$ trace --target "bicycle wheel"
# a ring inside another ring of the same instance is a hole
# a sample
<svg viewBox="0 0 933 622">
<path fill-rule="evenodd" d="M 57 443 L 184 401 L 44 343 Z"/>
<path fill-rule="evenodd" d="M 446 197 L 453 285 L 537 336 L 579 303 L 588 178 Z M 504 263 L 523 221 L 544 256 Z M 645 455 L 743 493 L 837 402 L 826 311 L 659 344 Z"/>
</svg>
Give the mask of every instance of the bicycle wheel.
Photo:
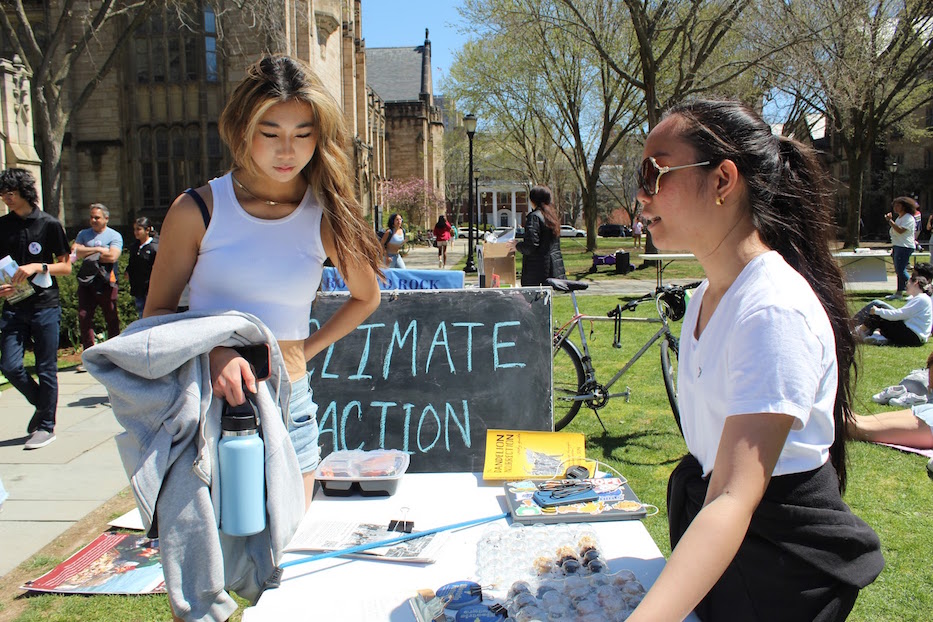
<svg viewBox="0 0 933 622">
<path fill-rule="evenodd" d="M 679 352 L 679 346 L 677 338 L 669 334 L 662 339 L 660 345 L 661 369 L 666 392 L 671 406 L 675 421 L 682 434 L 683 434 L 680 415 L 676 383 L 677 379 L 677 364 Z"/>
<path fill-rule="evenodd" d="M 413 242 L 410 240 L 406 240 L 402 246 L 399 250 L 399 254 L 404 257 L 410 253 L 414 246 Z"/>
<path fill-rule="evenodd" d="M 561 430 L 573 420 L 580 408 L 582 402 L 571 399 L 580 393 L 585 377 L 583 366 L 578 349 L 570 342 L 566 340 L 561 343 L 559 348 L 554 350 L 553 357 L 553 414 L 555 431 Z"/>
</svg>

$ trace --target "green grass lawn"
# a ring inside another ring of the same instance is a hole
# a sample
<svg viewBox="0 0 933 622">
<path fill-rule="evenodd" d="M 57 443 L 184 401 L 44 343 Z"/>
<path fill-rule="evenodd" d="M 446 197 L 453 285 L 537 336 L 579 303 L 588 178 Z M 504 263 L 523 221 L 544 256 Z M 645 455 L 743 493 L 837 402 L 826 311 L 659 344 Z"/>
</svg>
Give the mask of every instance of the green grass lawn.
<svg viewBox="0 0 933 622">
<path fill-rule="evenodd" d="M 644 248 L 634 249 L 632 238 L 605 238 L 597 237 L 597 253 L 603 255 L 613 254 L 618 250 L 628 251 L 630 255 L 630 263 L 638 269 L 625 275 L 617 274 L 614 266 L 599 266 L 595 272 L 590 271 L 593 265 L 592 254 L 586 251 L 586 238 L 561 238 L 561 247 L 567 278 L 573 280 L 596 281 L 618 279 L 655 281 L 656 277 L 656 268 L 652 265 L 641 268 L 643 262 L 637 257 L 644 252 Z M 664 280 L 679 278 L 702 278 L 704 272 L 697 261 L 678 260 L 668 263 L 664 271 Z M 521 274 L 522 257 L 521 253 L 516 253 L 516 273 Z M 462 258 L 453 268 L 460 271 L 465 267 L 466 259 Z"/>
<path fill-rule="evenodd" d="M 933 545 L 928 534 L 933 533 L 933 484 L 926 475 L 924 457 L 866 443 L 849 444 L 849 485 L 845 500 L 859 516 L 872 525 L 881 539 L 887 567 L 878 579 L 861 593 L 850 621 L 925 621 L 933 607 L 933 564 Z M 653 346 L 616 385 L 632 387 L 631 401 L 613 400 L 600 412 L 609 434 L 605 434 L 591 411 L 584 409 L 565 430 L 582 432 L 586 437 L 588 455 L 623 472 L 642 501 L 659 507 L 658 515 L 644 519 L 644 524 L 665 556 L 670 554 L 665 502 L 668 475 L 687 450 L 671 415 L 661 378 L 658 348 Z M 0 621 L 13 619 L 18 622 L 79 620 L 109 622 L 132 620 L 168 620 L 169 612 L 166 597 L 67 597 L 43 595 L 28 598 L 27 610 L 16 618 L 6 618 L 0 604 Z M 929 348 L 860 347 L 855 412 L 871 414 L 885 409 L 871 402 L 870 395 L 898 381 L 911 369 L 923 367 Z M 653 325 L 626 324 L 622 336 L 622 350 L 612 348 L 612 324 L 597 324 L 592 334 L 591 348 L 599 378 L 607 381 L 653 332 Z M 586 296 L 579 299 L 584 314 L 602 315 L 618 303 L 617 296 Z M 570 296 L 559 295 L 554 298 L 554 319 L 571 317 Z M 33 559 L 33 576 L 39 576 L 62 559 Z M 853 311 L 881 293 L 852 296 L 849 303 Z M 565 244 L 564 257 L 576 267 L 585 263 Z M 691 262 L 674 262 L 671 269 L 682 263 L 684 273 L 692 271 Z M 627 240 L 611 239 L 607 250 Z M 655 270 L 644 270 L 639 272 L 653 279 Z M 242 609 L 230 619 L 240 621 Z"/>
</svg>

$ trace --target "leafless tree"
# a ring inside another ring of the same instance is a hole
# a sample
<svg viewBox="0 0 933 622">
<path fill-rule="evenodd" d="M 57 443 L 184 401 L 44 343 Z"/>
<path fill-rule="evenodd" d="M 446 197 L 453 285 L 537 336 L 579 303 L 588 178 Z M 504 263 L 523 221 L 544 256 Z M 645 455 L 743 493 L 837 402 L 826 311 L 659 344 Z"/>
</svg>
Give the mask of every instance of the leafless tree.
<svg viewBox="0 0 933 622">
<path fill-rule="evenodd" d="M 64 138 L 72 117 L 87 104 L 94 91 L 121 60 L 127 43 L 155 9 L 166 8 L 176 12 L 184 27 L 200 30 L 200 13 L 193 10 L 196 5 L 185 0 L 55 0 L 43 2 L 41 8 L 23 0 L 4 0 L 0 5 L 0 28 L 32 75 L 32 93 L 35 129 L 41 151 L 43 193 L 46 209 L 64 222 L 62 183 L 62 155 Z M 218 0 L 213 3 L 219 26 L 225 13 L 234 15 L 252 25 L 250 32 L 271 41 L 282 31 L 274 0 Z M 93 67 L 93 77 L 75 91 L 69 90 L 70 76 L 81 63 Z"/>
</svg>

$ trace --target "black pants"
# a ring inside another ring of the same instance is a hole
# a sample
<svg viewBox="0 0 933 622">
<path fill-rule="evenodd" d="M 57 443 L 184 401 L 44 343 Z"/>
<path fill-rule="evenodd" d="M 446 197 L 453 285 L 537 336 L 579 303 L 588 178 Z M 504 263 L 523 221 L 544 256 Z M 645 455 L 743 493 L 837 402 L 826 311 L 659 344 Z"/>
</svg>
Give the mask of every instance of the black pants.
<svg viewBox="0 0 933 622">
<path fill-rule="evenodd" d="M 912 330 L 901 320 L 889 320 L 876 315 L 869 315 L 866 319 L 864 323 L 869 329 L 870 332 L 879 328 L 882 335 L 887 338 L 890 344 L 904 346 L 920 346 L 924 343 L 916 333 Z"/>
<path fill-rule="evenodd" d="M 829 462 L 815 471 L 772 478 L 764 497 L 754 515 L 745 538 L 736 556 L 717 583 L 695 610 L 704 622 L 727 621 L 814 621 L 825 622 L 845 620 L 856 600 L 859 589 L 872 582 L 882 570 L 884 562 L 880 552 L 880 542 L 870 527 L 851 513 L 839 495 L 835 471 Z M 700 465 L 692 455 L 687 455 L 671 475 L 668 488 L 668 513 L 672 549 L 676 545 L 700 510 L 705 499 L 708 481 L 702 479 Z"/>
</svg>

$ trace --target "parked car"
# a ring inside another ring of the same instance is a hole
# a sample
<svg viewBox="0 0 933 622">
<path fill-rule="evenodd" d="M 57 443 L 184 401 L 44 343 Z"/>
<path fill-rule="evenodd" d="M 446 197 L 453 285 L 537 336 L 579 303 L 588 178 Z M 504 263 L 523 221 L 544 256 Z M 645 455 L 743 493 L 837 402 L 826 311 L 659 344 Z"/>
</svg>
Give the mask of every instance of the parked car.
<svg viewBox="0 0 933 622">
<path fill-rule="evenodd" d="M 515 239 L 515 230 L 511 227 L 498 227 L 490 232 L 486 233 L 485 237 L 485 241 L 494 242 L 506 242 Z"/>
<path fill-rule="evenodd" d="M 598 227 L 598 235 L 602 237 L 627 237 L 631 236 L 631 228 L 625 225 L 618 224 L 606 223 Z"/>
<path fill-rule="evenodd" d="M 584 230 L 578 229 L 570 225 L 561 225 L 561 237 L 586 237 L 586 231 Z"/>
<path fill-rule="evenodd" d="M 469 236 L 468 231 L 468 227 L 458 227 L 458 232 L 457 239 L 467 239 Z M 474 240 L 482 240 L 486 232 L 473 228 L 473 236 Z"/>
</svg>

